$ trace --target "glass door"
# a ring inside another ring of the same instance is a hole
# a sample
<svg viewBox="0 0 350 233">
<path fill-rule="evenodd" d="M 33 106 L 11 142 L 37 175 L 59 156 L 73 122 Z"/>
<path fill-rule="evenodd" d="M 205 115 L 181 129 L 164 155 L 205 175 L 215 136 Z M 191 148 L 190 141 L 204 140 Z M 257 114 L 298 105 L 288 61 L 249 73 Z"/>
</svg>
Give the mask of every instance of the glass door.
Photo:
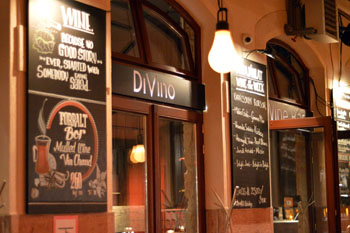
<svg viewBox="0 0 350 233">
<path fill-rule="evenodd" d="M 115 218 L 115 232 L 156 233 L 186 232 L 191 233 L 202 232 L 205 221 L 204 210 L 204 192 L 198 192 L 203 185 L 203 174 L 202 145 L 202 118 L 201 114 L 191 111 L 151 104 L 144 102 L 113 96 L 113 210 Z"/>
<path fill-rule="evenodd" d="M 335 202 L 337 180 L 336 179 L 336 157 L 333 152 L 333 137 L 332 122 L 330 118 L 325 117 L 323 118 L 311 118 L 297 119 L 274 121 L 270 121 L 270 145 L 272 188 L 272 199 L 274 210 L 274 232 L 313 233 L 335 233 L 339 227 L 337 223 L 338 219 L 336 201 Z"/>
<path fill-rule="evenodd" d="M 198 179 L 198 164 L 203 163 L 198 155 L 202 153 L 200 145 L 201 123 L 201 118 L 199 114 L 182 110 L 160 106 L 156 106 L 154 111 L 156 120 L 154 126 L 157 131 L 155 150 L 156 155 L 155 159 L 155 163 L 157 167 L 155 184 L 156 188 L 157 207 L 161 224 L 157 227 L 162 233 L 179 232 L 200 232 L 199 213 L 199 208 L 198 203 L 200 198 L 198 190 L 199 186 L 198 182 L 204 179 Z"/>
</svg>

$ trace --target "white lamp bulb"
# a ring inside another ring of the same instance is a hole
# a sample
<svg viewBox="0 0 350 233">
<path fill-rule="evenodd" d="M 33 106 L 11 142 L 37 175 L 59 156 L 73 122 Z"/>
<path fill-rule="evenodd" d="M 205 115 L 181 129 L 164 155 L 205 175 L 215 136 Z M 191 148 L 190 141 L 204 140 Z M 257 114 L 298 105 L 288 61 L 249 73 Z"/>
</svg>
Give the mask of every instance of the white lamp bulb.
<svg viewBox="0 0 350 233">
<path fill-rule="evenodd" d="M 237 59 L 236 51 L 235 51 L 233 43 L 231 34 L 229 30 L 217 30 L 215 33 L 214 40 L 210 51 L 208 56 L 208 60 L 210 65 L 213 70 L 219 73 L 227 73 L 233 70 L 234 68 L 235 62 Z"/>
</svg>

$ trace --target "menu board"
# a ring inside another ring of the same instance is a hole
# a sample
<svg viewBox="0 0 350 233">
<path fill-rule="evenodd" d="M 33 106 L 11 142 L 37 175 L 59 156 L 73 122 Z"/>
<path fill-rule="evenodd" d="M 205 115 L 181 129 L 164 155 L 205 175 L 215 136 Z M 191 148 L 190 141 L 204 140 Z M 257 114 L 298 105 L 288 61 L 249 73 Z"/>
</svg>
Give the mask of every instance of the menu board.
<svg viewBox="0 0 350 233">
<path fill-rule="evenodd" d="M 106 54 L 106 17 L 104 11 L 75 1 L 51 0 L 46 1 L 30 0 L 28 7 L 28 69 L 27 124 L 27 209 L 28 213 L 62 213 L 106 211 L 107 204 L 106 191 L 106 99 Z"/>
<path fill-rule="evenodd" d="M 231 131 L 232 175 L 233 187 L 236 187 L 237 208 L 264 208 L 270 206 L 269 166 L 268 120 L 266 86 L 266 66 L 248 60 L 244 60 L 243 64 L 235 73 L 230 73 L 230 80 L 231 86 L 230 91 L 231 99 L 230 103 L 231 113 Z"/>
<path fill-rule="evenodd" d="M 334 115 L 335 120 L 336 118 L 337 124 L 337 130 L 343 131 L 346 130 L 350 130 L 350 89 L 347 87 L 335 87 L 332 92 L 333 96 L 333 100 L 335 108 Z"/>
</svg>

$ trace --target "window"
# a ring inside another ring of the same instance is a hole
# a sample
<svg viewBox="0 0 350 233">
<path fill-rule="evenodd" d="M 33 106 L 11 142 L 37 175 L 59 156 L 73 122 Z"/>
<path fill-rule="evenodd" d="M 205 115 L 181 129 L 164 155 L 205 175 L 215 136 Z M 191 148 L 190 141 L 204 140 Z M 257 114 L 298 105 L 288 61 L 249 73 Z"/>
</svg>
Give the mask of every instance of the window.
<svg viewBox="0 0 350 233">
<path fill-rule="evenodd" d="M 267 43 L 267 50 L 272 53 L 275 58 L 267 57 L 269 78 L 268 80 L 269 84 L 269 95 L 270 99 L 288 103 L 293 104 L 300 107 L 305 109 L 309 109 L 309 81 L 308 70 L 300 58 L 289 46 L 278 40 L 273 39 Z"/>
<path fill-rule="evenodd" d="M 147 34 L 149 40 L 152 62 L 164 65 L 168 65 L 186 70 L 193 70 L 193 63 L 192 59 L 188 55 L 188 53 L 191 53 L 188 42 L 186 33 L 180 28 L 176 29 L 176 24 L 169 24 L 170 20 L 166 20 L 166 15 L 163 16 L 150 8 L 144 7 L 143 9 L 144 13 L 144 17 L 146 26 Z"/>
<path fill-rule="evenodd" d="M 199 52 L 200 40 L 200 31 L 199 27 L 195 22 L 175 1 L 169 0 L 111 0 L 112 17 L 111 21 L 112 33 L 112 59 L 127 63 L 139 64 L 154 69 L 182 76 L 187 79 L 196 80 L 200 81 L 200 56 Z"/>
</svg>

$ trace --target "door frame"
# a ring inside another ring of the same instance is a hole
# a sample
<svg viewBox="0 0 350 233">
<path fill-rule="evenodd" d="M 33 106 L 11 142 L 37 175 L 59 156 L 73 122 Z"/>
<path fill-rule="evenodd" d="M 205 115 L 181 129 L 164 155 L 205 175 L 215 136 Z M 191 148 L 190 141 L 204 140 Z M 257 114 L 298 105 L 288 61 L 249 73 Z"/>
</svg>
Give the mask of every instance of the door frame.
<svg viewBox="0 0 350 233">
<path fill-rule="evenodd" d="M 341 232 L 340 217 L 339 189 L 338 166 L 338 162 L 336 134 L 336 130 L 335 123 L 330 116 L 328 117 L 313 117 L 293 119 L 277 120 L 269 120 L 269 130 L 285 130 L 289 129 L 312 128 L 323 128 L 324 130 L 323 134 L 324 136 L 326 176 L 327 204 L 328 212 L 328 227 L 329 233 L 334 233 Z"/>
<path fill-rule="evenodd" d="M 146 225 L 149 233 L 161 233 L 161 197 L 160 188 L 159 139 L 159 134 L 158 130 L 159 122 L 159 118 L 165 118 L 184 121 L 194 123 L 196 123 L 196 140 L 197 144 L 196 148 L 197 160 L 198 196 L 198 232 L 206 232 L 205 209 L 205 197 L 204 174 L 203 133 L 202 129 L 203 121 L 203 116 L 201 112 L 179 108 L 172 107 L 150 102 L 143 101 L 133 98 L 124 97 L 117 95 L 112 95 L 112 110 L 141 114 L 146 116 L 147 169 L 148 173 L 147 178 L 147 208 L 148 220 Z"/>
</svg>

